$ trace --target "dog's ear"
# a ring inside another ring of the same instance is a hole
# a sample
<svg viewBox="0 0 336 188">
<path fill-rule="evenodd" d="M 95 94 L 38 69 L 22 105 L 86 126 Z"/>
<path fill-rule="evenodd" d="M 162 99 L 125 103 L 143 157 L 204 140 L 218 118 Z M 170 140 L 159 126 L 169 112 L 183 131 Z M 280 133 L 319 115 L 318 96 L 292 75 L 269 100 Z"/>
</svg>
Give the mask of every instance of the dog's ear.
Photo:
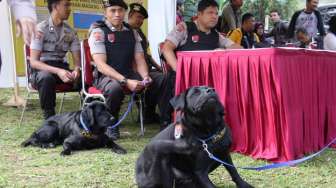
<svg viewBox="0 0 336 188">
<path fill-rule="evenodd" d="M 172 106 L 176 111 L 183 110 L 185 106 L 185 100 L 186 92 L 185 92 L 181 94 L 177 96 L 176 96 L 170 100 L 170 103 Z"/>
<path fill-rule="evenodd" d="M 93 126 L 95 121 L 94 112 L 94 105 L 92 104 L 88 105 L 84 110 L 84 121 L 88 123 L 89 123 L 90 126 Z"/>
</svg>

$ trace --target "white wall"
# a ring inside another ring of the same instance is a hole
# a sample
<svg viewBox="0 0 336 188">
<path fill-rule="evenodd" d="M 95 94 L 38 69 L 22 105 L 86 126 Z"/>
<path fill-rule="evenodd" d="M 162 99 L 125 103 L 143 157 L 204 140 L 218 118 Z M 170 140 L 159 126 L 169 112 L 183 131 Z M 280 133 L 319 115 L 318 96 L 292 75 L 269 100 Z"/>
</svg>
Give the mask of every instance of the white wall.
<svg viewBox="0 0 336 188">
<path fill-rule="evenodd" d="M 152 56 L 159 64 L 158 48 L 159 43 L 164 41 L 168 32 L 172 30 L 175 25 L 176 17 L 176 0 L 149 0 L 148 3 L 148 15 L 149 13 L 148 22 L 148 38 L 150 45 Z"/>
</svg>

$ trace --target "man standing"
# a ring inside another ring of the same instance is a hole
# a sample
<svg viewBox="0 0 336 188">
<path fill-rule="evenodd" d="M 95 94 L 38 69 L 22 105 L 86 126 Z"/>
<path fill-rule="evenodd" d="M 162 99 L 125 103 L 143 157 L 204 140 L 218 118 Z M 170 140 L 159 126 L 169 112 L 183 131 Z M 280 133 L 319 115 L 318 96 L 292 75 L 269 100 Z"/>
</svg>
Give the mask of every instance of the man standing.
<svg viewBox="0 0 336 188">
<path fill-rule="evenodd" d="M 256 45 L 255 44 L 260 42 L 260 41 L 258 37 L 254 31 L 255 24 L 255 20 L 254 16 L 250 13 L 247 13 L 242 16 L 242 24 L 241 28 L 238 28 L 228 33 L 228 37 L 234 42 L 242 46 L 246 49 L 252 48 Z"/>
<path fill-rule="evenodd" d="M 181 23 L 174 28 L 168 35 L 164 44 L 162 51 L 166 61 L 172 69 L 169 75 L 169 79 L 170 81 L 166 88 L 165 94 L 170 95 L 166 98 L 171 98 L 174 96 L 175 88 L 175 75 L 177 59 L 174 51 L 186 51 L 209 50 L 213 50 L 219 48 L 240 48 L 240 46 L 235 44 L 230 40 L 222 36 L 214 29 L 217 23 L 218 19 L 218 3 L 214 0 L 201 0 L 198 5 L 198 11 L 196 20 L 192 22 Z M 164 126 L 168 125 L 171 122 L 170 115 L 173 110 L 167 101 L 166 108 L 163 109 L 165 112 L 161 114 L 168 116 L 164 118 Z"/>
<path fill-rule="evenodd" d="M 94 85 L 102 91 L 107 100 L 107 104 L 110 108 L 112 115 L 118 118 L 121 105 L 125 95 L 124 90 L 126 89 L 132 92 L 138 92 L 149 86 L 152 82 L 145 59 L 143 49 L 141 45 L 141 38 L 137 31 L 133 30 L 123 23 L 125 14 L 128 7 L 126 3 L 122 0 L 103 0 L 105 17 L 103 21 L 99 21 L 93 24 L 89 32 L 89 45 L 96 69 L 94 77 Z M 117 126 L 111 133 L 115 139 L 119 138 L 120 134 Z"/>
<path fill-rule="evenodd" d="M 71 5 L 70 0 L 48 0 L 48 9 L 50 13 L 50 17 L 37 25 L 37 33 L 30 46 L 31 50 L 31 66 L 34 70 L 32 77 L 33 84 L 37 87 L 39 94 L 40 101 L 43 111 L 45 119 L 55 114 L 55 104 L 56 94 L 55 90 L 56 84 L 63 83 L 70 83 L 76 81 L 80 76 L 80 45 L 75 31 L 66 23 L 64 21 L 68 19 L 71 11 L 70 7 Z M 73 71 L 69 70 L 69 64 L 63 61 L 68 50 L 72 52 L 72 56 L 75 64 L 75 68 Z"/>
<path fill-rule="evenodd" d="M 141 45 L 144 51 L 145 58 L 147 65 L 149 68 L 149 74 L 156 84 L 157 87 L 155 88 L 152 87 L 153 92 L 145 92 L 144 117 L 144 123 L 159 123 L 159 116 L 155 113 L 156 105 L 159 101 L 159 98 L 164 76 L 161 72 L 161 68 L 155 61 L 150 54 L 149 43 L 144 33 L 142 32 L 141 27 L 143 23 L 144 19 L 148 19 L 148 14 L 145 8 L 141 4 L 133 3 L 129 5 L 130 9 L 128 17 L 128 23 L 130 27 L 138 32 L 141 38 Z"/>
<path fill-rule="evenodd" d="M 323 20 L 320 13 L 317 9 L 319 1 L 320 0 L 306 0 L 306 8 L 302 10 L 295 12 L 291 19 L 290 24 L 288 30 L 288 38 L 293 39 L 294 39 L 296 30 L 299 28 L 305 28 L 310 38 L 312 38 L 318 36 L 318 32 L 320 36 L 325 36 L 325 31 L 323 23 Z"/>
<path fill-rule="evenodd" d="M 280 46 L 284 46 L 286 43 L 288 25 L 289 24 L 284 21 L 282 21 L 280 17 L 280 12 L 277 10 L 275 9 L 270 12 L 270 18 L 274 25 L 273 24 L 273 29 L 265 36 L 270 37 L 274 36 L 274 46 L 278 47 Z"/>
<path fill-rule="evenodd" d="M 223 9 L 221 17 L 219 24 L 218 30 L 219 32 L 228 33 L 228 32 L 237 28 L 241 27 L 241 8 L 243 4 L 243 0 L 230 0 L 230 3 L 226 5 Z"/>
</svg>

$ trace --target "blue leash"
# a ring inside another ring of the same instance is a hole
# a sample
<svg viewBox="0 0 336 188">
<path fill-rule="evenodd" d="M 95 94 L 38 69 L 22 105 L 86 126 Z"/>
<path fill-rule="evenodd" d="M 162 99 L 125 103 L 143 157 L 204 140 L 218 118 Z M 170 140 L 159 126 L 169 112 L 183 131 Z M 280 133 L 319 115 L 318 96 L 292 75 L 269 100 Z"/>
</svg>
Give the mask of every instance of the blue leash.
<svg viewBox="0 0 336 188">
<path fill-rule="evenodd" d="M 136 93 L 134 91 L 131 96 L 131 99 L 129 103 L 128 104 L 127 110 L 122 116 L 117 123 L 107 128 L 109 129 L 113 129 L 118 126 L 120 125 L 120 124 L 126 117 L 131 110 L 132 106 L 134 102 L 134 97 Z"/>
<path fill-rule="evenodd" d="M 80 122 L 86 133 L 90 133 L 90 131 L 86 125 L 82 117 L 82 112 L 80 115 Z"/>
<path fill-rule="evenodd" d="M 233 165 L 227 163 L 214 156 L 208 149 L 208 145 L 205 143 L 210 139 L 203 140 L 199 139 L 202 143 L 203 148 L 206 153 L 207 151 L 208 157 L 222 164 L 223 165 L 231 167 L 236 168 L 247 170 L 252 170 L 259 171 L 272 169 L 277 168 L 292 166 L 296 165 L 311 159 L 322 153 L 334 143 L 336 144 L 336 138 L 334 138 L 331 142 L 322 149 L 316 153 L 310 155 L 300 159 L 283 162 L 275 163 L 267 165 L 256 167 L 236 167 Z"/>
</svg>

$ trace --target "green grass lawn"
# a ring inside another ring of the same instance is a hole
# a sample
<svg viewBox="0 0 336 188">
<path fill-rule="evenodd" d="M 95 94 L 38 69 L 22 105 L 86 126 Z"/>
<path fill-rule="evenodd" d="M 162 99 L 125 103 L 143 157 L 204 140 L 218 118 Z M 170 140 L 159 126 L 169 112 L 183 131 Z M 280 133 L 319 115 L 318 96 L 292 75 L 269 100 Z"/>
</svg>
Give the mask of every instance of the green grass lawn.
<svg viewBox="0 0 336 188">
<path fill-rule="evenodd" d="M 10 98 L 12 91 L 7 89 L 0 89 L 0 187 L 108 187 L 119 188 L 136 187 L 134 175 L 135 162 L 139 154 L 148 141 L 152 137 L 158 132 L 159 125 L 146 125 L 146 132 L 144 137 L 138 137 L 139 125 L 129 117 L 123 123 L 120 131 L 132 133 L 117 141 L 129 152 L 125 155 L 118 155 L 112 152 L 108 149 L 101 149 L 86 151 L 74 152 L 72 156 L 60 157 L 61 146 L 54 149 L 44 149 L 32 147 L 24 148 L 20 148 L 20 143 L 30 136 L 30 134 L 42 123 L 42 115 L 39 107 L 37 98 L 31 102 L 26 112 L 24 121 L 21 127 L 18 125 L 21 109 L 10 107 L 5 107 L 1 105 Z M 318 157 L 296 167 L 278 169 L 259 172 L 251 171 L 239 170 L 240 175 L 247 181 L 256 187 L 336 187 L 336 181 L 335 177 L 336 173 L 336 151 L 331 149 Z M 218 167 L 210 176 L 214 183 L 219 187 L 235 187 L 224 167 Z M 233 160 L 237 166 L 253 166 L 265 164 L 263 161 L 256 161 L 248 157 L 238 154 L 233 154 Z M 66 104 L 63 111 L 74 111 L 78 109 L 78 95 L 72 94 L 66 97 Z M 24 92 L 20 93 L 23 97 Z M 137 115 L 134 111 L 133 116 Z"/>
</svg>

